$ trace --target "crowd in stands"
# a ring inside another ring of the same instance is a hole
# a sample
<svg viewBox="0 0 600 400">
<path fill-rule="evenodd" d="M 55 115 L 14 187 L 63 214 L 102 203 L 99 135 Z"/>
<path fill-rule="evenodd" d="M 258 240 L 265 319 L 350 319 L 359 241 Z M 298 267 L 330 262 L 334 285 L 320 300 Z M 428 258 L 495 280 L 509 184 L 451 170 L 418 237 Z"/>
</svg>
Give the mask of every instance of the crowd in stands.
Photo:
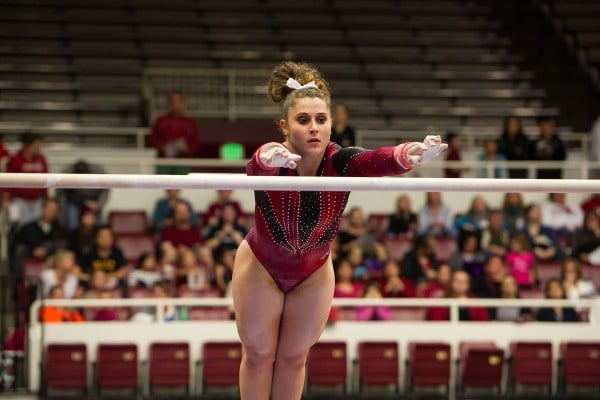
<svg viewBox="0 0 600 400">
<path fill-rule="evenodd" d="M 476 194 L 466 210 L 444 202 L 442 193 L 428 192 L 422 208 L 414 210 L 407 195 L 399 195 L 391 215 L 365 216 L 360 208 L 351 208 L 344 217 L 332 250 L 337 279 L 335 295 L 339 297 L 468 297 L 517 298 L 525 291 L 545 290 L 546 297 L 595 297 L 597 286 L 583 278 L 582 268 L 600 268 L 599 195 L 593 195 L 583 204 L 571 204 L 565 194 L 552 193 L 544 204 L 524 204 L 520 193 L 506 193 L 503 203 L 492 206 Z M 228 295 L 236 249 L 252 225 L 253 216 L 244 212 L 229 190 L 218 190 L 216 200 L 205 210 L 194 210 L 192 204 L 181 196 L 181 190 L 167 190 L 164 198 L 157 199 L 153 213 L 142 233 L 151 244 L 138 253 L 121 248 L 122 235 L 102 219 L 109 193 L 107 189 L 57 189 L 55 198 L 50 198 L 47 189 L 3 189 L 2 205 L 8 209 L 14 227 L 11 240 L 11 272 L 17 280 L 23 281 L 26 262 L 44 262 L 48 268 L 40 275 L 37 296 L 45 298 L 104 298 L 134 296 L 151 296 Z M 565 146 L 554 132 L 554 122 L 546 117 L 538 119 L 540 137 L 532 142 L 524 135 L 519 118 L 508 117 L 500 139 L 485 141 L 481 160 L 564 160 L 566 155 Z M 162 156 L 189 156 L 199 144 L 196 122 L 184 116 L 182 93 L 172 92 L 169 98 L 169 112 L 155 121 L 150 140 Z M 0 144 L 0 162 L 8 172 L 48 172 L 48 164 L 42 153 L 42 136 L 27 131 L 21 136 L 22 148 L 12 156 Z M 544 319 L 569 320 L 568 313 L 558 310 L 491 310 L 473 308 L 460 313 L 461 319 L 477 320 L 498 319 L 507 320 Z M 344 146 L 355 145 L 355 130 L 349 125 L 347 109 L 340 103 L 334 107 L 333 140 Z M 563 274 L 555 282 L 537 275 L 539 265 L 563 262 Z M 103 168 L 80 158 L 63 171 L 72 173 L 105 173 Z M 357 310 L 357 319 L 390 319 L 394 314 L 377 308 Z M 460 135 L 452 133 L 446 138 L 449 143 L 448 160 L 460 161 Z M 525 178 L 528 171 L 519 169 L 507 171 L 497 165 L 494 177 Z M 430 309 L 427 319 L 447 319 L 447 309 Z M 561 178 L 561 170 L 539 170 L 537 178 Z M 90 318 L 103 320 L 117 318 L 117 313 L 103 310 Z M 445 169 L 446 176 L 459 178 L 464 170 L 451 167 Z M 164 172 L 176 173 L 168 168 Z"/>
</svg>

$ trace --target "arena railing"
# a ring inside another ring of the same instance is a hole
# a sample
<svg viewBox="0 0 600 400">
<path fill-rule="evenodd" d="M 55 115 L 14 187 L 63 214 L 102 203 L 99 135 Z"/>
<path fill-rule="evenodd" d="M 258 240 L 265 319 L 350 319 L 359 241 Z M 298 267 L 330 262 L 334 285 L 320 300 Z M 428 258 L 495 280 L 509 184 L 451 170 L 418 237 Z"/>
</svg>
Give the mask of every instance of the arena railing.
<svg viewBox="0 0 600 400">
<path fill-rule="evenodd" d="M 189 307 L 231 307 L 232 299 L 214 298 L 168 298 L 164 299 L 117 299 L 37 300 L 31 307 L 27 349 L 28 387 L 34 393 L 40 389 L 41 380 L 40 367 L 43 361 L 44 350 L 49 343 L 86 343 L 89 361 L 94 363 L 96 347 L 99 343 L 136 343 L 140 362 L 148 360 L 148 346 L 154 342 L 186 342 L 190 343 L 191 362 L 200 361 L 202 345 L 209 341 L 239 341 L 234 320 L 181 320 L 167 321 L 164 312 L 167 306 L 178 308 Z M 597 311 L 600 307 L 600 300 L 492 299 L 416 299 L 334 299 L 334 307 L 384 306 L 409 308 L 448 307 L 450 311 L 450 321 L 337 321 L 327 326 L 320 341 L 344 341 L 347 346 L 348 371 L 352 371 L 352 363 L 357 357 L 357 344 L 362 341 L 393 341 L 398 343 L 402 362 L 408 359 L 408 342 L 430 341 L 450 343 L 452 360 L 460 358 L 460 341 L 493 341 L 498 346 L 506 350 L 512 341 L 547 341 L 552 343 L 555 362 L 560 360 L 560 344 L 569 341 L 598 341 L 598 325 L 590 323 L 504 322 L 459 322 L 459 308 L 464 307 L 572 307 Z M 150 307 L 156 317 L 153 322 L 125 321 L 44 324 L 39 321 L 38 315 L 42 306 L 78 308 L 133 308 Z M 454 397 L 454 387 L 458 373 L 458 365 L 451 362 L 450 398 Z M 192 383 L 190 389 L 193 394 L 203 393 L 199 383 Z M 349 372 L 347 390 L 351 391 L 354 386 L 353 376 Z M 554 379 L 554 394 L 558 379 Z M 405 374 L 405 368 L 401 368 L 401 374 Z M 557 367 L 553 374 L 558 377 Z"/>
</svg>

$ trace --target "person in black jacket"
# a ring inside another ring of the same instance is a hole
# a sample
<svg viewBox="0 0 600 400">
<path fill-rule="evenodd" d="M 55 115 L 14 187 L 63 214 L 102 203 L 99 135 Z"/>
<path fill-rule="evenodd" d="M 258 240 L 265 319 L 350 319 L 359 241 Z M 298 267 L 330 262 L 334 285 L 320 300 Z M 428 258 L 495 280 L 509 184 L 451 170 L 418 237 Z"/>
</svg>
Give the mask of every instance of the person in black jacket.
<svg viewBox="0 0 600 400">
<path fill-rule="evenodd" d="M 539 137 L 534 144 L 534 159 L 541 161 L 562 161 L 566 159 L 566 152 L 565 145 L 554 131 L 554 120 L 549 117 L 539 117 L 537 121 L 539 129 Z M 538 167 L 537 174 L 537 179 L 562 179 L 562 168 L 557 168 L 547 169 Z"/>
<path fill-rule="evenodd" d="M 523 161 L 532 160 L 533 156 L 531 143 L 522 130 L 520 119 L 517 117 L 512 116 L 505 119 L 503 134 L 498 141 L 498 151 L 505 156 L 508 161 Z M 516 168 L 509 168 L 509 178 L 527 178 L 527 169 Z"/>
<path fill-rule="evenodd" d="M 545 307 L 539 309 L 537 315 L 537 320 L 544 322 L 580 322 L 579 316 L 573 307 Z M 555 300 L 556 299 L 565 299 L 565 292 L 561 282 L 558 278 L 553 278 L 548 281 L 545 288 L 546 298 Z"/>
</svg>

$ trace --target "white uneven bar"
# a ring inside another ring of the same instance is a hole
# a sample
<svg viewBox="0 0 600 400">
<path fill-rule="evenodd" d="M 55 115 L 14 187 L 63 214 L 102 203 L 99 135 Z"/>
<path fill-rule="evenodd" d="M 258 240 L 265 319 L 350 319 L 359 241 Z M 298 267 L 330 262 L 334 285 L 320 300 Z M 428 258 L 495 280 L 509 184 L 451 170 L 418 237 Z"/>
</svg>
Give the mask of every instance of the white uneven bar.
<svg viewBox="0 0 600 400">
<path fill-rule="evenodd" d="M 126 188 L 236 189 L 312 191 L 366 191 L 469 192 L 530 192 L 593 193 L 600 192 L 600 180 L 589 180 L 485 179 L 472 178 L 452 179 L 441 178 L 361 177 L 291 177 L 269 176 L 247 176 L 243 174 L 224 174 L 154 175 L 105 174 L 71 174 L 51 173 L 47 174 L 27 173 L 0 173 L 0 187 L 7 188 Z"/>
</svg>

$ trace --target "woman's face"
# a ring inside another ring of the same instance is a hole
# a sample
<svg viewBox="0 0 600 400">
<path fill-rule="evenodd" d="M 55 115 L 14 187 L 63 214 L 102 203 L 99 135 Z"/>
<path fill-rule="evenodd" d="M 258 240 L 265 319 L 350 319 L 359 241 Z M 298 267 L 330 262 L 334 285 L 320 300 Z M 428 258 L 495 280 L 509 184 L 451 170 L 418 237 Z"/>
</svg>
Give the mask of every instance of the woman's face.
<svg viewBox="0 0 600 400">
<path fill-rule="evenodd" d="M 515 206 L 519 206 L 521 203 L 521 197 L 519 193 L 512 192 L 506 194 L 507 202 L 509 204 Z"/>
<path fill-rule="evenodd" d="M 469 236 L 469 237 L 465 239 L 463 246 L 463 251 L 471 253 L 476 251 L 477 249 L 477 238 L 473 236 Z"/>
<path fill-rule="evenodd" d="M 398 198 L 397 203 L 397 209 L 400 210 L 410 210 L 410 201 L 408 197 L 409 196 L 402 196 Z"/>
<path fill-rule="evenodd" d="M 563 289 L 560 283 L 556 281 L 551 281 L 547 289 L 547 294 L 548 298 L 553 299 L 560 299 L 564 298 L 564 294 Z"/>
<path fill-rule="evenodd" d="M 437 279 L 438 283 L 445 286 L 450 282 L 451 276 L 451 269 L 448 264 L 442 264 L 438 269 Z"/>
<path fill-rule="evenodd" d="M 507 126 L 507 132 L 511 135 L 518 133 L 520 125 L 519 122 L 520 121 L 516 118 L 512 117 L 508 119 Z"/>
<path fill-rule="evenodd" d="M 319 98 L 302 98 L 296 100 L 294 106 L 289 108 L 287 118 L 287 120 L 280 120 L 280 126 L 287 138 L 286 143 L 290 145 L 290 151 L 303 156 L 322 156 L 330 140 L 332 122 L 328 106 L 326 102 Z"/>
<path fill-rule="evenodd" d="M 400 270 L 398 264 L 394 261 L 389 261 L 385 263 L 384 270 L 384 275 L 386 279 L 389 279 L 394 277 L 398 277 L 400 273 Z"/>
<path fill-rule="evenodd" d="M 530 222 L 539 222 L 541 217 L 540 213 L 539 206 L 535 205 L 533 205 L 530 209 L 527 215 L 527 220 Z"/>
<path fill-rule="evenodd" d="M 152 255 L 148 255 L 144 260 L 142 264 L 142 269 L 148 271 L 150 271 L 155 270 L 156 266 L 156 260 L 154 256 Z"/>
<path fill-rule="evenodd" d="M 455 297 L 463 297 L 467 296 L 469 289 L 469 277 L 467 273 L 463 271 L 456 271 L 453 276 L 451 286 L 452 284 L 452 291 Z"/>
<path fill-rule="evenodd" d="M 575 262 L 571 261 L 566 261 L 564 265 L 564 277 L 566 281 L 572 283 L 576 283 L 578 279 L 577 278 L 577 266 Z"/>
<path fill-rule="evenodd" d="M 517 294 L 517 290 L 518 288 L 515 279 L 511 276 L 509 275 L 504 278 L 501 284 L 501 290 L 502 298 L 516 298 Z"/>
<path fill-rule="evenodd" d="M 476 213 L 480 214 L 484 214 L 487 210 L 487 205 L 484 199 L 478 196 L 473 199 L 472 208 L 472 210 Z"/>
<path fill-rule="evenodd" d="M 338 278 L 338 282 L 339 281 L 347 282 L 352 281 L 353 273 L 353 269 L 350 263 L 346 261 L 344 261 L 339 264 L 337 274 Z"/>
<path fill-rule="evenodd" d="M 75 266 L 75 260 L 73 255 L 71 254 L 63 254 L 58 260 L 58 268 L 62 271 L 68 273 L 72 272 Z"/>
</svg>

